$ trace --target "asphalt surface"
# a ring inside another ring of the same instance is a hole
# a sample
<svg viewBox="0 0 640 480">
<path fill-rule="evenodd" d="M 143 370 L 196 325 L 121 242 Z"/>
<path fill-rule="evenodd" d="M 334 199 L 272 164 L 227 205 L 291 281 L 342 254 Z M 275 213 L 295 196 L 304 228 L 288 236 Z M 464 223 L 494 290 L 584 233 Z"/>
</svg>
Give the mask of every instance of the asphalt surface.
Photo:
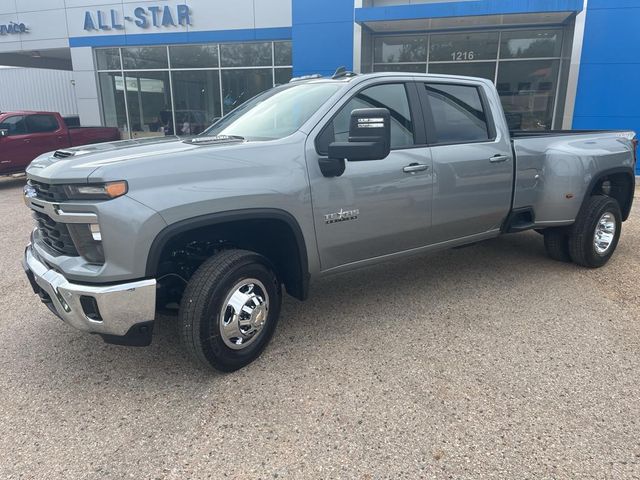
<svg viewBox="0 0 640 480">
<path fill-rule="evenodd" d="M 640 478 L 640 288 L 640 207 L 635 208 L 614 258 L 604 269 L 591 271 L 546 259 L 541 236 L 534 233 L 507 236 L 471 247 L 384 265 L 315 284 L 309 302 L 286 299 L 278 331 L 260 360 L 235 374 L 223 375 L 197 368 L 186 358 L 178 342 L 174 318 L 161 318 L 152 347 L 138 349 L 105 345 L 100 338 L 77 332 L 53 317 L 31 292 L 19 264 L 33 222 L 21 199 L 22 179 L 0 179 L 0 472 L 0 479 L 58 479 L 333 478 L 605 479 Z"/>
</svg>

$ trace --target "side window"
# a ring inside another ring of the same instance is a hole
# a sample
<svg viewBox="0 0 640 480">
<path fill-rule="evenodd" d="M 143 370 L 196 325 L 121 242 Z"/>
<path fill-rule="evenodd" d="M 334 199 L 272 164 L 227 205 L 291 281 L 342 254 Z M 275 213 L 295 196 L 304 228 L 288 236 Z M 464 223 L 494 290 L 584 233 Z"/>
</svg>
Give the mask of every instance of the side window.
<svg viewBox="0 0 640 480">
<path fill-rule="evenodd" d="M 478 88 L 474 86 L 435 84 L 426 84 L 425 86 L 434 124 L 433 128 L 437 138 L 432 140 L 433 143 L 460 143 L 486 141 L 490 139 L 489 129 L 486 115 Z"/>
<path fill-rule="evenodd" d="M 26 118 L 27 124 L 27 128 L 29 133 L 44 133 L 56 131 L 59 127 L 56 119 L 53 115 L 37 114 L 35 115 L 31 115 Z"/>
<path fill-rule="evenodd" d="M 405 85 L 401 84 L 390 84 L 378 85 L 367 88 L 358 93 L 345 104 L 330 123 L 326 125 L 317 140 L 316 146 L 319 153 L 326 154 L 329 144 L 335 141 L 344 142 L 348 141 L 351 112 L 356 109 L 367 108 L 386 108 L 390 111 L 391 121 L 391 148 L 395 149 L 414 145 L 414 127 Z"/>
<path fill-rule="evenodd" d="M 24 116 L 12 116 L 3 120 L 0 124 L 0 129 L 8 130 L 8 135 L 21 135 L 27 133 L 25 118 Z"/>
</svg>

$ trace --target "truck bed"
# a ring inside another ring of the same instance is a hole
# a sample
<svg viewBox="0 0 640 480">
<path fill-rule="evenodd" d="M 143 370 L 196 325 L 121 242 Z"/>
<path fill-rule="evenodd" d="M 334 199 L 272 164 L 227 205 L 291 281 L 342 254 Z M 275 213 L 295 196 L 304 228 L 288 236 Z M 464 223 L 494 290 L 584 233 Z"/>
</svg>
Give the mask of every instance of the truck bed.
<svg viewBox="0 0 640 480">
<path fill-rule="evenodd" d="M 534 224 L 539 227 L 570 225 L 576 217 L 586 192 L 590 190 L 597 174 L 618 172 L 622 169 L 633 169 L 633 145 L 629 140 L 635 139 L 635 133 L 631 131 L 578 131 L 557 130 L 540 132 L 512 132 L 512 143 L 516 161 L 513 209 L 525 209 L 530 207 L 535 214 Z"/>
<path fill-rule="evenodd" d="M 544 130 L 536 131 L 514 130 L 509 132 L 512 139 L 527 138 L 547 137 L 575 135 L 580 135 L 585 134 L 585 135 L 613 133 L 618 133 L 617 131 L 611 130 Z"/>
</svg>

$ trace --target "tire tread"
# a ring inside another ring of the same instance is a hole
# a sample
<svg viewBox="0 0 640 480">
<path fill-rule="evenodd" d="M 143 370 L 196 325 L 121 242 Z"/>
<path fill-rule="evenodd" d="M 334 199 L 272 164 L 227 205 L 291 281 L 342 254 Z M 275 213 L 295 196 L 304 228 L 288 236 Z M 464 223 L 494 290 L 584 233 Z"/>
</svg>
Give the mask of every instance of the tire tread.
<svg viewBox="0 0 640 480">
<path fill-rule="evenodd" d="M 617 244 L 617 239 L 612 247 L 611 251 L 604 261 L 600 262 L 595 262 L 590 259 L 592 251 L 592 240 L 594 233 L 591 227 L 593 223 L 598 221 L 602 211 L 610 204 L 612 211 L 617 212 L 617 236 L 619 237 L 622 225 L 621 220 L 620 208 L 616 200 L 610 197 L 602 195 L 593 195 L 585 203 L 571 229 L 569 237 L 569 250 L 572 261 L 579 265 L 590 268 L 596 268 L 605 264 L 613 253 Z"/>
<path fill-rule="evenodd" d="M 237 250 L 223 250 L 204 262 L 189 281 L 183 295 L 179 314 L 181 335 L 181 339 L 189 355 L 204 366 L 212 366 L 211 362 L 206 357 L 199 334 L 202 321 L 212 287 L 212 278 L 218 279 L 222 277 L 232 269 L 236 263 L 249 257 L 253 256 L 257 259 L 263 259 L 260 255 L 254 252 L 236 249 Z M 215 368 L 220 368 L 214 365 Z"/>
</svg>

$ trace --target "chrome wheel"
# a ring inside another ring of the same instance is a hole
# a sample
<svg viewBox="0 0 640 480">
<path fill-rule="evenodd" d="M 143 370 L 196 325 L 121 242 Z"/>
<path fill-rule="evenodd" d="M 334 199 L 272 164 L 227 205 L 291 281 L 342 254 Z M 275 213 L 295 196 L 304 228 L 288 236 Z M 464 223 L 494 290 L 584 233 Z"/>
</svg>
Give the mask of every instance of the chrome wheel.
<svg viewBox="0 0 640 480">
<path fill-rule="evenodd" d="M 220 333 L 225 345 L 232 349 L 237 350 L 245 348 L 256 340 L 267 322 L 269 306 L 269 297 L 263 284 L 258 279 L 244 279 L 236 284 L 229 292 L 223 304 L 220 314 Z"/>
<path fill-rule="evenodd" d="M 594 237 L 594 247 L 597 254 L 602 255 L 607 254 L 614 240 L 616 232 L 616 220 L 614 214 L 610 212 L 605 212 L 600 218 L 596 226 Z"/>
</svg>

